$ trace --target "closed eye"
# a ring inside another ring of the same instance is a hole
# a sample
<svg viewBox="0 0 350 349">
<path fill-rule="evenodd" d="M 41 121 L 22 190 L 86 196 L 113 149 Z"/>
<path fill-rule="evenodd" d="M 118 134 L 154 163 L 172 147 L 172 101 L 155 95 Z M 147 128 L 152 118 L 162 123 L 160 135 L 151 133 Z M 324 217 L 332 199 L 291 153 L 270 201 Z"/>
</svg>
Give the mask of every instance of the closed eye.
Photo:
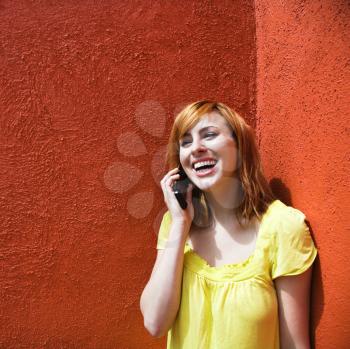
<svg viewBox="0 0 350 349">
<path fill-rule="evenodd" d="M 184 140 L 183 141 L 182 140 L 180 144 L 182 145 L 180 146 L 185 146 L 187 144 L 191 142 Z"/>
<path fill-rule="evenodd" d="M 208 132 L 206 133 L 205 134 L 205 138 L 209 138 L 217 136 L 218 135 L 214 132 Z M 184 146 L 188 144 L 188 143 L 192 143 L 188 140 L 182 140 L 181 142 L 181 146 Z"/>
</svg>

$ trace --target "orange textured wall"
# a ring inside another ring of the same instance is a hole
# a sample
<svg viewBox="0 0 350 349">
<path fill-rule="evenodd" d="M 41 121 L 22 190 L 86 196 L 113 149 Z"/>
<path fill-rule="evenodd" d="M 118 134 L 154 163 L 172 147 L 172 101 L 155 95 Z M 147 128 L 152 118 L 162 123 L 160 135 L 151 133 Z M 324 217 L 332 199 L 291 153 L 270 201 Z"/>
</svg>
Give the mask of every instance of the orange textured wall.
<svg viewBox="0 0 350 349">
<path fill-rule="evenodd" d="M 163 153 L 174 114 L 183 104 L 205 97 L 216 98 L 236 107 L 254 125 L 256 71 L 254 6 L 252 1 L 201 1 L 199 6 L 197 1 L 18 1 L 2 0 L 0 4 L 0 141 L 1 148 L 0 189 L 1 238 L 0 251 L 0 348 L 17 348 L 76 348 L 119 349 L 164 348 L 165 339 L 154 339 L 145 331 L 139 307 L 140 294 L 149 276 L 156 254 L 156 229 L 164 204 L 159 182 L 164 173 Z"/>
<path fill-rule="evenodd" d="M 144 330 L 139 309 L 139 297 L 154 263 L 156 235 L 164 205 L 159 183 L 165 169 L 163 161 L 164 149 L 174 115 L 183 104 L 204 97 L 215 98 L 237 108 L 256 129 L 266 172 L 280 198 L 307 213 L 320 256 L 316 264 L 313 289 L 312 324 L 315 334 L 316 348 L 345 348 L 349 341 L 349 306 L 346 298 L 349 291 L 347 255 L 349 244 L 348 199 L 349 129 L 346 122 L 349 114 L 349 7 L 346 1 L 254 1 L 242 1 L 189 1 L 168 2 L 154 1 L 54 2 L 5 0 L 0 2 L 0 211 L 1 217 L 0 272 L 0 348 L 102 348 L 164 348 L 165 339 L 153 339 Z"/>
<path fill-rule="evenodd" d="M 319 250 L 319 258 L 315 265 L 312 304 L 312 325 L 315 336 L 313 340 L 316 349 L 349 349 L 350 337 L 350 306 L 348 298 L 350 290 L 350 265 L 348 261 L 350 243 L 349 218 L 350 207 L 349 202 L 349 148 L 350 55 L 350 8 L 348 1 L 284 1 L 256 0 L 257 58 L 257 131 L 265 169 L 273 187 L 283 200 L 302 210 L 310 222 L 314 239 Z"/>
</svg>

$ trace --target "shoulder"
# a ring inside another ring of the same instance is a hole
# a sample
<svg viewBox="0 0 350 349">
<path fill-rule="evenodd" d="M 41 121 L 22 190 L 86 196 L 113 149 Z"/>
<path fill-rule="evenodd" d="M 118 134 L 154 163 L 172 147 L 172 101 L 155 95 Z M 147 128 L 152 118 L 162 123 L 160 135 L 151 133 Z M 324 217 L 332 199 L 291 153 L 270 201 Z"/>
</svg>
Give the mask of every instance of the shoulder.
<svg viewBox="0 0 350 349">
<path fill-rule="evenodd" d="M 270 205 L 274 205 L 270 209 L 269 216 L 269 225 L 273 227 L 275 231 L 283 231 L 286 233 L 293 231 L 296 229 L 301 228 L 305 226 L 305 221 L 306 217 L 304 213 L 298 209 L 291 206 L 284 204 L 281 200 L 277 200 Z"/>
<path fill-rule="evenodd" d="M 171 223 L 172 217 L 171 219 L 171 215 L 168 209 L 164 214 L 163 216 L 163 220 L 164 222 L 168 222 Z"/>
<path fill-rule="evenodd" d="M 163 234 L 167 235 L 169 229 L 172 221 L 172 219 L 171 215 L 169 211 L 166 211 L 163 216 L 160 227 L 160 233 Z"/>
<path fill-rule="evenodd" d="M 166 211 L 163 215 L 160 225 L 158 234 L 157 245 L 157 249 L 164 249 L 166 245 L 168 239 L 170 227 L 171 225 L 171 216 L 169 211 Z"/>
<path fill-rule="evenodd" d="M 296 275 L 300 274 L 310 267 L 314 260 L 317 254 L 317 250 L 315 246 L 308 226 L 305 221 L 305 214 L 301 211 L 293 207 L 281 203 L 278 210 L 274 213 L 273 226 L 271 233 L 272 239 L 271 238 L 272 247 L 270 251 L 270 259 L 272 262 L 272 272 L 271 270 L 272 279 L 275 279 L 281 276 Z"/>
</svg>

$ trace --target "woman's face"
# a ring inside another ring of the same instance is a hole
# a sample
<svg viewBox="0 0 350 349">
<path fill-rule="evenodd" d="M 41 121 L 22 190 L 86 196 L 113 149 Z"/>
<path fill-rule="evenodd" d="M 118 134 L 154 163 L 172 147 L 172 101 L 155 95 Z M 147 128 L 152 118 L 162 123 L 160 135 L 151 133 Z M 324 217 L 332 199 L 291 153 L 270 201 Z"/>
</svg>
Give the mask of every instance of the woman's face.
<svg viewBox="0 0 350 349">
<path fill-rule="evenodd" d="M 234 177 L 237 166 L 238 151 L 236 142 L 232 135 L 232 129 L 221 115 L 217 112 L 213 111 L 204 115 L 179 141 L 180 148 L 179 155 L 181 164 L 189 178 L 197 187 L 203 191 L 208 190 L 225 183 L 225 179 Z"/>
</svg>

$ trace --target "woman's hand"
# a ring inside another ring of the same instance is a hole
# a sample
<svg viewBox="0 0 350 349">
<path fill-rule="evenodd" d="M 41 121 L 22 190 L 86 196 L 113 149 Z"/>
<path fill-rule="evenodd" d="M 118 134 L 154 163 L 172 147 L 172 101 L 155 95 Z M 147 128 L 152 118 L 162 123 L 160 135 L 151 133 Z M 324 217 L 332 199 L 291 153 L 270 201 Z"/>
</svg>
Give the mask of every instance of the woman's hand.
<svg viewBox="0 0 350 349">
<path fill-rule="evenodd" d="M 192 183 L 189 184 L 186 195 L 187 207 L 186 209 L 182 209 L 176 198 L 174 193 L 172 187 L 175 181 L 179 179 L 180 175 L 178 174 L 179 170 L 177 167 L 168 172 L 161 181 L 160 181 L 164 196 L 164 200 L 172 217 L 172 221 L 178 223 L 185 224 L 190 227 L 194 216 L 194 210 L 192 202 L 192 191 L 194 187 Z"/>
</svg>

